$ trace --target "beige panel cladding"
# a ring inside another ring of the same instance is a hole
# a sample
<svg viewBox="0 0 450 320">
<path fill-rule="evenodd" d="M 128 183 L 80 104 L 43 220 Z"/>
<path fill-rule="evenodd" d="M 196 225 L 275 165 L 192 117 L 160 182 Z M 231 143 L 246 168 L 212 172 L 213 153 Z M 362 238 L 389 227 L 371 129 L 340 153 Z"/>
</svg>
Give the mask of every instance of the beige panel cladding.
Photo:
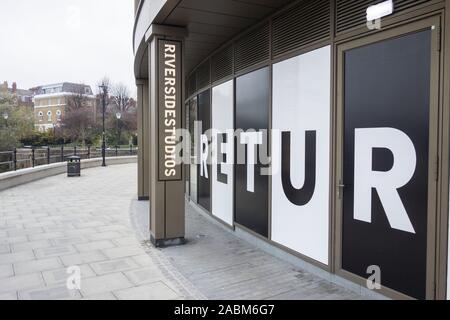
<svg viewBox="0 0 450 320">
<path fill-rule="evenodd" d="M 149 87 L 148 80 L 137 80 L 138 98 L 138 170 L 138 198 L 141 200 L 145 200 L 149 199 L 149 188 L 150 172 L 149 145 L 149 121 L 150 117 L 149 102 Z"/>
<path fill-rule="evenodd" d="M 160 88 L 161 83 L 165 83 L 161 78 L 160 68 L 165 67 L 173 66 L 174 62 L 168 58 L 169 52 L 166 50 L 168 61 L 163 61 L 159 52 L 159 48 L 160 38 L 156 35 L 150 40 L 149 49 L 149 82 L 150 86 L 149 97 L 150 112 L 147 116 L 150 124 L 149 139 L 150 150 L 145 150 L 150 156 L 150 225 L 152 241 L 156 246 L 176 245 L 184 243 L 185 227 L 184 180 L 167 181 L 161 174 L 160 166 L 163 165 L 160 160 L 161 145 L 159 137 L 167 131 L 160 124 L 160 115 L 163 98 Z M 177 91 L 181 92 L 182 82 L 182 70 L 176 85 Z M 176 59 L 181 59 L 182 55 L 182 45 L 174 55 Z M 177 104 L 183 104 L 183 97 L 181 93 L 176 99 Z M 176 64 L 178 68 L 183 70 L 181 64 Z M 182 119 L 181 113 L 177 119 Z M 167 46 L 163 47 L 167 50 Z M 165 41 L 170 40 L 166 38 Z"/>
<path fill-rule="evenodd" d="M 151 235 L 154 240 L 165 239 L 165 183 L 157 180 L 159 167 L 158 158 L 158 138 L 156 134 L 150 136 L 150 150 L 146 151 L 150 154 L 150 166 L 151 178 L 150 182 L 151 186 L 150 191 L 150 211 L 151 221 L 150 219 Z M 150 86 L 150 114 L 157 114 L 158 107 L 157 92 L 157 83 L 158 83 L 156 70 L 157 66 L 156 56 L 157 52 L 156 41 L 152 41 L 149 46 L 149 53 L 150 79 L 154 79 L 154 81 L 149 80 Z M 158 120 L 155 116 L 150 119 L 150 132 L 158 133 Z"/>
</svg>

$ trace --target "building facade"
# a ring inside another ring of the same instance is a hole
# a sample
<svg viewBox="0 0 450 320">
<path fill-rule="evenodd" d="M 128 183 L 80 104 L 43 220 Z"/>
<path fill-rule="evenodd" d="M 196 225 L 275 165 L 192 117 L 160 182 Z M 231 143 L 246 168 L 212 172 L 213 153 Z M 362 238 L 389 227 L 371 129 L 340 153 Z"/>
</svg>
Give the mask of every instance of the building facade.
<svg viewBox="0 0 450 320">
<path fill-rule="evenodd" d="M 137 0 L 134 34 L 135 69 L 138 91 L 139 129 L 139 199 L 150 200 L 151 235 L 156 246 L 184 242 L 184 193 L 191 203 L 233 230 L 244 232 L 303 261 L 330 279 L 360 290 L 371 290 L 393 299 L 450 299 L 449 235 L 450 65 L 450 0 L 391 1 L 305 0 L 255 0 L 250 2 Z M 182 127 L 190 131 L 192 142 L 188 147 L 192 161 L 183 165 L 172 163 L 172 132 Z M 367 282 L 375 279 L 375 289 Z"/>
<path fill-rule="evenodd" d="M 91 111 L 94 118 L 96 115 L 96 98 L 90 86 L 82 84 L 64 83 L 41 86 L 36 89 L 36 93 L 34 97 L 34 107 L 35 127 L 37 131 L 42 132 L 48 131 L 60 126 L 72 98 L 78 96 L 82 97 L 87 105 L 87 109 Z"/>
<path fill-rule="evenodd" d="M 11 87 L 9 87 L 8 82 L 5 81 L 4 83 L 0 85 L 0 94 L 6 94 L 10 95 L 16 100 L 17 106 L 22 107 L 24 107 L 32 109 L 33 105 L 33 93 L 31 90 L 19 89 L 16 82 L 13 82 Z"/>
</svg>

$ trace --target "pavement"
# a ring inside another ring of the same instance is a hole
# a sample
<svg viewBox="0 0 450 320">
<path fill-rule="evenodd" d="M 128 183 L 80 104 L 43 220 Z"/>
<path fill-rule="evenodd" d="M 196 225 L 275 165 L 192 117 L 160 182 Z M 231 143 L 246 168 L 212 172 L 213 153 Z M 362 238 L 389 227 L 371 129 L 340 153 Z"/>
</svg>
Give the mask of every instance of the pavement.
<svg viewBox="0 0 450 320">
<path fill-rule="evenodd" d="M 148 203 L 133 201 L 136 196 L 136 163 L 84 170 L 81 178 L 68 178 L 64 175 L 55 176 L 0 192 L 0 300 L 46 300 L 67 299 L 105 300 L 216 299 L 360 299 L 361 297 L 345 289 L 330 283 L 261 251 L 203 217 L 191 206 L 187 205 L 187 245 L 156 250 L 147 242 L 148 236 Z"/>
</svg>

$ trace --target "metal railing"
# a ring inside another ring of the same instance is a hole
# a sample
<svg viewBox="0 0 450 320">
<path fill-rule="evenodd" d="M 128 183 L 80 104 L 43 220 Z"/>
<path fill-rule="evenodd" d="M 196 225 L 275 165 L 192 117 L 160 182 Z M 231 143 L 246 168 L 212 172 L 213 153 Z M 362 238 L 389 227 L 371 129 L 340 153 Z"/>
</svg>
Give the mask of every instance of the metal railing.
<svg viewBox="0 0 450 320">
<path fill-rule="evenodd" d="M 93 147 L 71 147 L 61 146 L 59 147 L 24 148 L 16 149 L 12 151 L 0 151 L 0 173 L 18 170 L 56 163 L 66 162 L 69 157 L 74 156 L 78 156 L 82 159 L 87 159 L 102 158 L 102 149 Z M 112 157 L 131 156 L 137 155 L 137 148 L 131 146 L 128 148 L 120 148 L 118 147 L 106 149 L 106 157 L 108 158 Z"/>
</svg>

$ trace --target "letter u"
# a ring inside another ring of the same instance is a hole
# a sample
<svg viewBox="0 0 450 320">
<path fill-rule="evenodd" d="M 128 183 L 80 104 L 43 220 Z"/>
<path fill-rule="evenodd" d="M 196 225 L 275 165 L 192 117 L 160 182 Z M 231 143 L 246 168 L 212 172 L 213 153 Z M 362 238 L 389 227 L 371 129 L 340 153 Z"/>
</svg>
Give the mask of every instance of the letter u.
<svg viewBox="0 0 450 320">
<path fill-rule="evenodd" d="M 316 182 L 316 131 L 306 131 L 305 164 L 305 181 L 304 185 L 300 190 L 293 187 L 291 179 L 291 132 L 282 132 L 282 183 L 285 194 L 289 201 L 298 206 L 303 206 L 309 203 L 314 195 Z"/>
</svg>

